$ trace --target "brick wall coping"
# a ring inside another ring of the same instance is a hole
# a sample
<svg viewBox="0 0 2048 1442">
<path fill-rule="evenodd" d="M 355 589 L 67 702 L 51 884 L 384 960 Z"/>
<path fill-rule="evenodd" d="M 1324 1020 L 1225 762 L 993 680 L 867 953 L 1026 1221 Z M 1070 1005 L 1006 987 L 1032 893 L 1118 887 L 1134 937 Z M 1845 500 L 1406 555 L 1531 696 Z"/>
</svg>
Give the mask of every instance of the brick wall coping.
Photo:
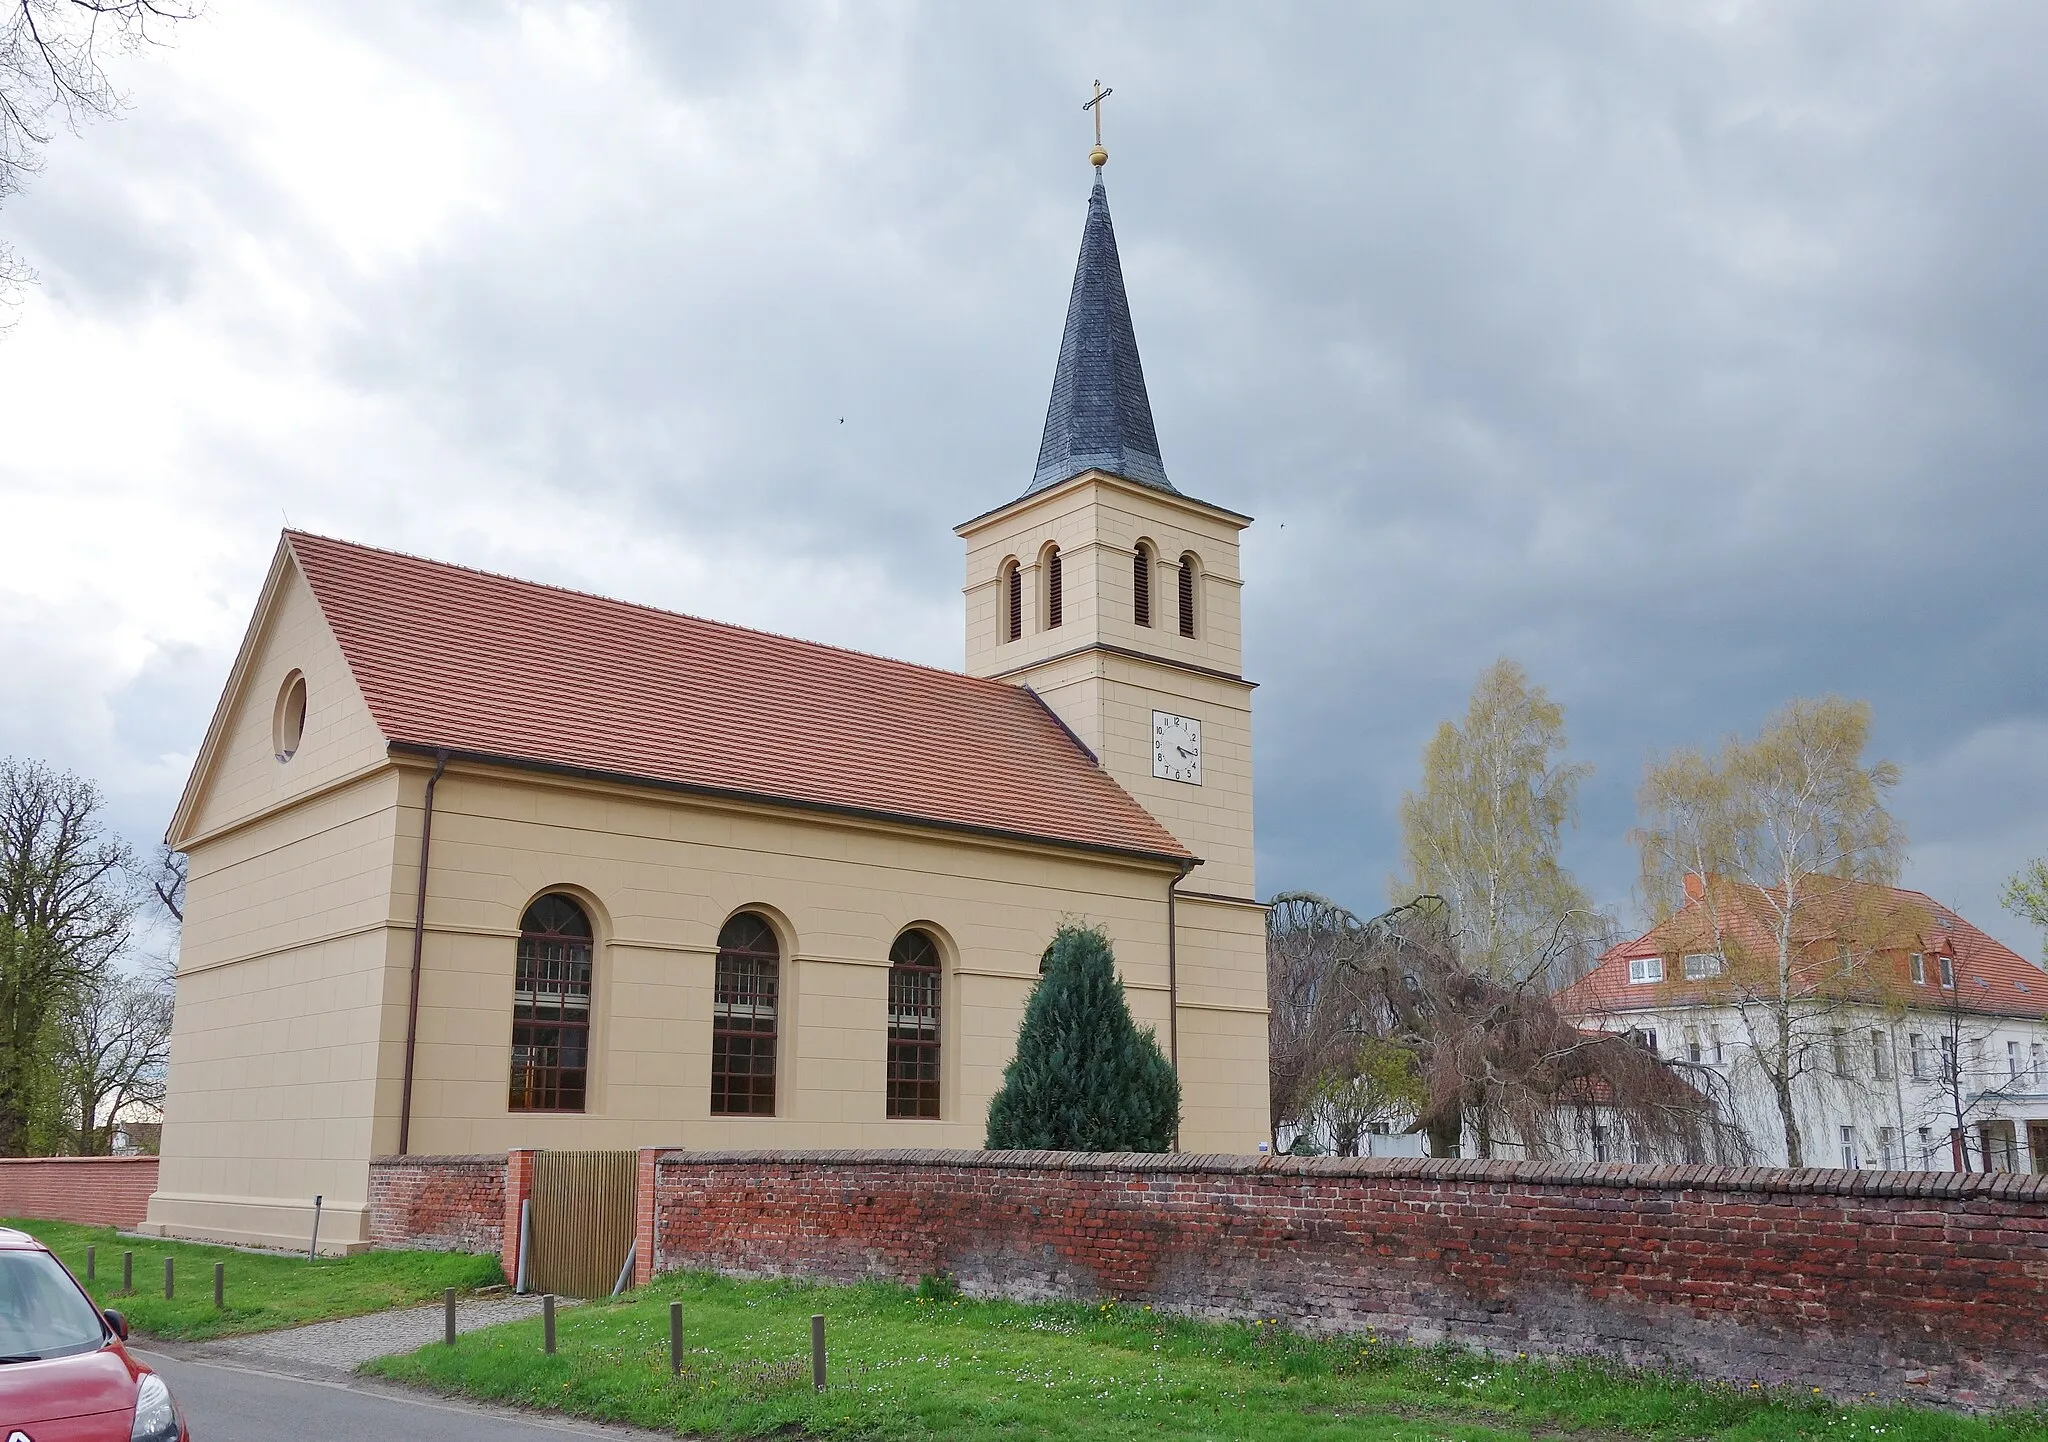
<svg viewBox="0 0 2048 1442">
<path fill-rule="evenodd" d="M 968 1169 L 1198 1175 L 1266 1175 L 1301 1178 L 1409 1180 L 1459 1183 L 1587 1186 L 1639 1191 L 1695 1191 L 1909 1198 L 1976 1198 L 2048 1202 L 2048 1175 L 1717 1166 L 1420 1158 L 1346 1158 L 1252 1157 L 1230 1154 L 1158 1154 L 916 1149 L 676 1150 L 662 1152 L 662 1163 L 711 1166 L 797 1165 L 823 1167 L 921 1166 Z"/>
<path fill-rule="evenodd" d="M 418 1154 L 374 1156 L 369 1163 L 373 1167 L 395 1167 L 408 1166 L 431 1167 L 450 1167 L 474 1165 L 492 1165 L 501 1166 L 506 1163 L 506 1152 L 480 1154 Z"/>
<path fill-rule="evenodd" d="M 159 1156 L 147 1154 L 124 1154 L 108 1156 L 51 1156 L 0 1158 L 0 1167 L 15 1165 L 44 1166 L 54 1164 L 101 1166 L 111 1164 L 134 1165 L 156 1165 L 160 1160 Z"/>
</svg>

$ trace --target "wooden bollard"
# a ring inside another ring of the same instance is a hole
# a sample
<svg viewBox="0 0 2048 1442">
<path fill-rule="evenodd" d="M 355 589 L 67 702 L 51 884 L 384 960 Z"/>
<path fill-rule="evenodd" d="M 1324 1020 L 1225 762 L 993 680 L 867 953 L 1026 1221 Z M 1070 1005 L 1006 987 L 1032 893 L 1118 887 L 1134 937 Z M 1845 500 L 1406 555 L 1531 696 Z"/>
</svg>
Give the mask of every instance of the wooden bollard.
<svg viewBox="0 0 2048 1442">
<path fill-rule="evenodd" d="M 174 1294 L 173 1276 L 174 1268 L 174 1259 L 167 1255 L 164 1260 L 163 1285 L 163 1294 L 166 1300 L 172 1299 Z"/>
<path fill-rule="evenodd" d="M 827 1369 L 825 1333 L 825 1316 L 816 1313 L 811 1320 L 812 1370 L 814 1389 L 821 1392 L 826 1389 Z"/>
<path fill-rule="evenodd" d="M 680 1301 L 672 1301 L 669 1310 L 669 1347 L 671 1376 L 679 1376 L 682 1369 L 682 1305 Z"/>
<path fill-rule="evenodd" d="M 132 1251 L 124 1251 L 122 1255 L 122 1291 L 124 1295 L 133 1293 L 133 1256 Z"/>
<path fill-rule="evenodd" d="M 451 1346 L 455 1343 L 457 1334 L 456 1313 L 456 1289 L 452 1287 L 444 1288 L 443 1298 L 444 1314 L 444 1342 Z"/>
<path fill-rule="evenodd" d="M 548 1356 L 556 1353 L 556 1299 L 554 1294 L 545 1294 L 543 1298 L 544 1351 Z"/>
<path fill-rule="evenodd" d="M 86 1275 L 88 1282 L 96 1279 L 96 1246 L 88 1246 L 86 1250 Z"/>
<path fill-rule="evenodd" d="M 213 1274 L 213 1299 L 216 1309 L 221 1309 L 224 1304 L 224 1279 L 225 1263 L 218 1260 L 214 1265 Z"/>
</svg>

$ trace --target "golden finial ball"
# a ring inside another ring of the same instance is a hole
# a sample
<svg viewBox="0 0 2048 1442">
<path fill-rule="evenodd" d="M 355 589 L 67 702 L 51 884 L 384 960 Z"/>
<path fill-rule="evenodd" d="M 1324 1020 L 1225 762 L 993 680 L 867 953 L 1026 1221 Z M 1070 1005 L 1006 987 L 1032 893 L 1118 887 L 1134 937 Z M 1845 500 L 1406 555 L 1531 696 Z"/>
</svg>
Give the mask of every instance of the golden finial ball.
<svg viewBox="0 0 2048 1442">
<path fill-rule="evenodd" d="M 1092 165 L 1099 168 L 1105 164 L 1108 158 L 1108 153 L 1105 148 L 1098 144 L 1091 150 L 1089 158 Z"/>
</svg>

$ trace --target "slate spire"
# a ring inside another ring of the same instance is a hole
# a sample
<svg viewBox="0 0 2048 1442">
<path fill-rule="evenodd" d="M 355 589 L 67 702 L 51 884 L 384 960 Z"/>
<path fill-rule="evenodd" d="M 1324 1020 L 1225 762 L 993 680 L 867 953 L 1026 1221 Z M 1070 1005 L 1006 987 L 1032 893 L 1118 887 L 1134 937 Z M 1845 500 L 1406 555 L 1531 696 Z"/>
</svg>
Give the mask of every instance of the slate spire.
<svg viewBox="0 0 2048 1442">
<path fill-rule="evenodd" d="M 1175 492 L 1165 473 L 1135 338 L 1100 166 L 1098 161 L 1036 470 L 1025 495 L 1034 494 L 1092 468 L 1161 490 Z"/>
</svg>

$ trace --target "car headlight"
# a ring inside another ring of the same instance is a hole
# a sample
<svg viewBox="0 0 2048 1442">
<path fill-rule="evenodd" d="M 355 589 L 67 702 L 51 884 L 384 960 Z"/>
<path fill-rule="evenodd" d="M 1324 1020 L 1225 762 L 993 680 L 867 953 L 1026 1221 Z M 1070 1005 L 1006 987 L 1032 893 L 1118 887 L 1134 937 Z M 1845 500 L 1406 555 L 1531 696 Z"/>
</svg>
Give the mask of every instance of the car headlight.
<svg viewBox="0 0 2048 1442">
<path fill-rule="evenodd" d="M 152 1373 L 143 1375 L 138 1386 L 135 1415 L 129 1442 L 179 1442 L 180 1432 L 178 1419 L 168 1386 L 158 1375 Z"/>
</svg>

